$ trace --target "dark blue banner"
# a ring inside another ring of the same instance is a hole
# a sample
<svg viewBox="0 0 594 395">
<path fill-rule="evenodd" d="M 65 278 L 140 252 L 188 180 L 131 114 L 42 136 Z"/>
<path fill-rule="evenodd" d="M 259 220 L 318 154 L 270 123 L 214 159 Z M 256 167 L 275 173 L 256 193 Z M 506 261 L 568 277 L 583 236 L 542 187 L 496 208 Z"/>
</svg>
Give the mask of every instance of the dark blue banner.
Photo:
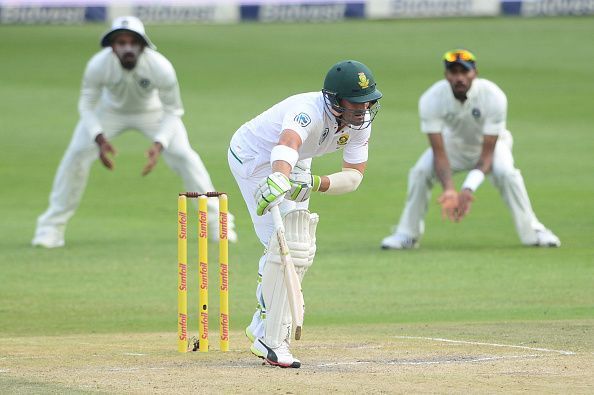
<svg viewBox="0 0 594 395">
<path fill-rule="evenodd" d="M 244 5 L 240 7 L 241 21 L 278 22 L 301 22 L 308 21 L 312 22 L 331 21 L 337 21 L 349 18 L 365 18 L 365 4 L 361 2 L 359 3 L 327 3 L 305 4 L 276 4 L 254 5 Z"/>
<path fill-rule="evenodd" d="M 547 0 L 531 1 L 509 0 L 503 0 L 501 4 L 501 14 L 506 15 L 539 16 L 588 15 L 594 14 L 594 0 Z"/>
</svg>

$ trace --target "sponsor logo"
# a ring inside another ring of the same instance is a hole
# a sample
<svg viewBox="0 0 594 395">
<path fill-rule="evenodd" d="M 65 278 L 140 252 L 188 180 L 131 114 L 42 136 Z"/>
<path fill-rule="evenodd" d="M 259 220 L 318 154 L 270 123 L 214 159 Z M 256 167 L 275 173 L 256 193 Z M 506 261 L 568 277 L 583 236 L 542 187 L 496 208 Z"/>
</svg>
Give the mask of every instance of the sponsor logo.
<svg viewBox="0 0 594 395">
<path fill-rule="evenodd" d="M 187 318 L 186 314 L 180 314 L 182 313 L 178 314 L 178 323 L 179 327 L 181 330 L 179 334 L 178 335 L 179 340 L 187 340 Z"/>
<path fill-rule="evenodd" d="M 174 22 L 178 23 L 183 22 L 191 22 L 204 21 L 213 22 L 221 18 L 222 15 L 219 16 L 217 12 L 217 6 L 185 6 L 179 5 L 169 6 L 165 5 L 161 6 L 155 5 L 149 5 L 147 6 L 138 6 L 134 8 L 133 14 L 140 18 L 143 22 Z"/>
<path fill-rule="evenodd" d="M 226 240 L 228 237 L 228 221 L 227 217 L 228 217 L 227 213 L 223 212 L 220 212 L 219 217 L 219 222 L 220 234 L 219 236 L 221 240 Z"/>
<path fill-rule="evenodd" d="M 319 145 L 321 145 L 326 139 L 329 134 L 329 128 L 325 128 L 324 131 L 321 136 L 319 141 Z"/>
<path fill-rule="evenodd" d="M 206 312 L 201 312 L 200 315 L 200 321 L 201 325 L 204 329 L 203 333 L 200 335 L 201 339 L 208 340 L 208 313 Z"/>
<path fill-rule="evenodd" d="M 428 0 L 424 1 L 412 0 L 394 0 L 390 2 L 391 6 L 390 14 L 395 17 L 411 17 L 444 16 L 462 16 L 473 15 L 492 14 L 487 12 L 481 12 L 480 7 L 475 7 L 473 0 Z"/>
<path fill-rule="evenodd" d="M 178 236 L 181 239 L 187 239 L 187 217 L 186 213 L 179 211 L 178 214 L 178 222 L 180 226 L 180 232 Z"/>
<path fill-rule="evenodd" d="M 369 82 L 369 80 L 363 71 L 358 73 L 359 80 L 358 85 L 363 89 L 365 89 L 369 87 L 370 80 Z"/>
<path fill-rule="evenodd" d="M 294 121 L 298 123 L 301 127 L 305 127 L 309 125 L 311 123 L 311 119 L 309 115 L 303 112 L 301 112 L 295 116 Z"/>
<path fill-rule="evenodd" d="M 229 318 L 227 314 L 221 313 L 220 316 L 220 320 L 222 328 L 221 334 L 220 335 L 220 339 L 223 340 L 229 340 Z"/>
<path fill-rule="evenodd" d="M 2 7 L 0 14 L 0 23 L 15 24 L 49 23 L 72 24 L 79 24 L 85 22 L 86 7 L 39 7 L 15 6 L 13 7 Z"/>
<path fill-rule="evenodd" d="M 527 2 L 525 1 L 521 3 L 521 14 L 524 16 L 540 16 L 547 15 L 545 16 L 564 15 L 589 15 L 594 14 L 594 0 L 545 0 L 547 1 L 531 2 Z"/>
<path fill-rule="evenodd" d="M 348 134 L 344 134 L 339 137 L 337 141 L 338 146 L 344 146 L 348 143 L 349 137 L 349 135 Z"/>
<path fill-rule="evenodd" d="M 203 262 L 200 262 L 199 265 L 200 285 L 200 289 L 208 289 L 208 267 L 207 263 Z"/>
<path fill-rule="evenodd" d="M 476 119 L 480 118 L 481 114 L 480 109 L 476 108 L 473 108 L 471 112 L 472 116 Z"/>
<path fill-rule="evenodd" d="M 151 83 L 151 81 L 150 80 L 146 78 L 143 78 L 139 80 L 139 84 L 142 88 L 146 89 L 150 87 Z"/>
<path fill-rule="evenodd" d="M 179 285 L 178 289 L 181 291 L 187 291 L 187 265 L 183 263 L 178 263 L 178 273 L 180 277 L 179 280 Z"/>
<path fill-rule="evenodd" d="M 290 4 L 276 5 L 262 5 L 259 12 L 259 20 L 263 22 L 282 21 L 335 21 L 345 19 L 347 8 L 347 4 Z"/>
<path fill-rule="evenodd" d="M 220 285 L 220 291 L 228 291 L 228 265 L 226 264 L 222 264 L 220 268 L 220 274 L 221 278 Z"/>
<path fill-rule="evenodd" d="M 200 229 L 199 233 L 199 237 L 202 238 L 206 238 L 207 236 L 207 213 L 203 211 L 200 211 L 199 214 Z"/>
</svg>

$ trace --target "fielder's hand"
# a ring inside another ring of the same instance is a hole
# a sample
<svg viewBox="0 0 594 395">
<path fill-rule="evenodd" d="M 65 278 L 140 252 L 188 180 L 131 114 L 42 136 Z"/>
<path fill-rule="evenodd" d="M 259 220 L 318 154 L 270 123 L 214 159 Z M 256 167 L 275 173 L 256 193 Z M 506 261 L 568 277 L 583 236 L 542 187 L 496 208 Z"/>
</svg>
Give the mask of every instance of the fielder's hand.
<svg viewBox="0 0 594 395">
<path fill-rule="evenodd" d="M 470 211 L 471 206 L 474 199 L 473 193 L 470 189 L 466 188 L 459 193 L 458 198 L 459 203 L 458 204 L 458 220 L 463 219 Z"/>
<path fill-rule="evenodd" d="M 319 190 L 321 182 L 321 177 L 316 175 L 312 175 L 310 169 L 300 167 L 299 162 L 293 169 L 289 177 L 291 185 L 291 189 L 286 193 L 285 197 L 290 200 L 298 202 L 306 201 L 310 196 L 312 191 L 316 192 Z"/>
<path fill-rule="evenodd" d="M 96 143 L 98 144 L 99 150 L 99 157 L 101 161 L 105 167 L 111 170 L 114 168 L 114 164 L 112 160 L 107 154 L 114 156 L 118 153 L 115 149 L 103 135 L 101 132 L 95 139 Z"/>
<path fill-rule="evenodd" d="M 260 182 L 254 196 L 257 204 L 257 215 L 264 215 L 273 207 L 280 203 L 284 197 L 285 193 L 292 187 L 287 176 L 280 172 L 276 172 L 271 174 Z"/>
<path fill-rule="evenodd" d="M 163 147 L 160 142 L 156 142 L 146 151 L 145 155 L 147 158 L 147 162 L 142 172 L 142 176 L 146 176 L 156 165 L 161 152 Z"/>
<path fill-rule="evenodd" d="M 445 219 L 447 218 L 454 222 L 458 222 L 459 201 L 458 197 L 458 193 L 454 190 L 447 190 L 442 193 L 438 199 L 438 203 L 442 206 L 442 218 Z"/>
</svg>

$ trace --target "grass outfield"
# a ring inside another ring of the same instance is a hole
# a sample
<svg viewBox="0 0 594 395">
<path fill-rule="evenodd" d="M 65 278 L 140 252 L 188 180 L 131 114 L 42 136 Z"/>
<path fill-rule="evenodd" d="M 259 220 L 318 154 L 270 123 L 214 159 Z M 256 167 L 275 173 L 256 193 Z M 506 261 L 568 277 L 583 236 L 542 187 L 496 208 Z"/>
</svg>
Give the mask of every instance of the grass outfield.
<svg viewBox="0 0 594 395">
<path fill-rule="evenodd" d="M 594 28 L 593 18 L 507 19 L 462 19 L 316 24 L 246 24 L 227 26 L 148 26 L 148 35 L 177 68 L 186 112 L 184 119 L 193 145 L 205 162 L 218 189 L 230 192 L 230 208 L 236 216 L 240 242 L 230 250 L 231 328 L 237 333 L 248 323 L 253 311 L 257 260 L 261 252 L 241 197 L 225 162 L 229 138 L 242 123 L 290 94 L 320 89 L 326 70 L 336 61 L 351 57 L 369 64 L 384 95 L 370 145 L 369 169 L 358 192 L 340 197 L 315 196 L 310 207 L 322 217 L 318 230 L 318 256 L 304 283 L 307 312 L 304 337 L 309 326 L 327 342 L 333 337 L 321 327 L 347 328 L 352 324 L 366 325 L 461 326 L 470 323 L 534 322 L 531 334 L 555 322 L 580 322 L 585 338 L 594 328 L 594 232 L 592 104 L 594 49 L 591 44 Z M 127 133 L 114 141 L 119 153 L 113 174 L 95 163 L 82 204 L 68 226 L 65 249 L 47 250 L 30 248 L 36 217 L 46 208 L 51 182 L 78 117 L 76 110 L 81 75 L 106 26 L 1 26 L 2 130 L 0 258 L 0 338 L 105 334 L 171 333 L 171 349 L 175 351 L 176 309 L 176 194 L 183 186 L 163 161 L 146 179 L 140 176 L 149 142 L 137 133 Z M 540 220 L 562 239 L 560 250 L 521 247 L 509 214 L 495 189 L 487 183 L 479 190 L 471 215 L 461 224 L 442 223 L 436 203 L 430 208 L 421 249 L 407 252 L 381 251 L 378 244 L 398 218 L 405 199 L 407 172 L 428 144 L 418 128 L 417 101 L 420 94 L 442 75 L 440 57 L 446 48 L 465 46 L 477 53 L 480 74 L 502 86 L 509 99 L 508 127 L 514 134 L 516 163 L 524 175 L 533 206 Z M 314 161 L 314 172 L 327 174 L 340 168 L 340 154 Z M 594 348 L 577 337 L 568 347 L 592 353 Z M 211 312 L 217 312 L 217 296 L 211 292 Z M 241 347 L 243 339 L 232 339 L 232 347 Z M 562 328 L 553 333 L 563 338 Z M 210 260 L 216 257 L 213 243 Z"/>
</svg>

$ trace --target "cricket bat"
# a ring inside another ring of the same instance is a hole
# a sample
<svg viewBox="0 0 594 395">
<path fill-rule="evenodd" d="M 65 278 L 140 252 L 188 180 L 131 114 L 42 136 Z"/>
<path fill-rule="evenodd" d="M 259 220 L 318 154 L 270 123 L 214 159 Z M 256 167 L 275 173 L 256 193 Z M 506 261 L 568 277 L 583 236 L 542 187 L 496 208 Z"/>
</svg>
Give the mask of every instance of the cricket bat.
<svg viewBox="0 0 594 395">
<path fill-rule="evenodd" d="M 298 340 L 301 338 L 301 334 L 304 317 L 304 299 L 299 278 L 297 273 L 286 241 L 285 234 L 284 224 L 281 217 L 278 204 L 270 210 L 273 217 L 273 221 L 276 231 L 280 252 L 281 261 L 285 267 L 284 276 L 292 319 L 295 330 L 295 339 Z"/>
</svg>

